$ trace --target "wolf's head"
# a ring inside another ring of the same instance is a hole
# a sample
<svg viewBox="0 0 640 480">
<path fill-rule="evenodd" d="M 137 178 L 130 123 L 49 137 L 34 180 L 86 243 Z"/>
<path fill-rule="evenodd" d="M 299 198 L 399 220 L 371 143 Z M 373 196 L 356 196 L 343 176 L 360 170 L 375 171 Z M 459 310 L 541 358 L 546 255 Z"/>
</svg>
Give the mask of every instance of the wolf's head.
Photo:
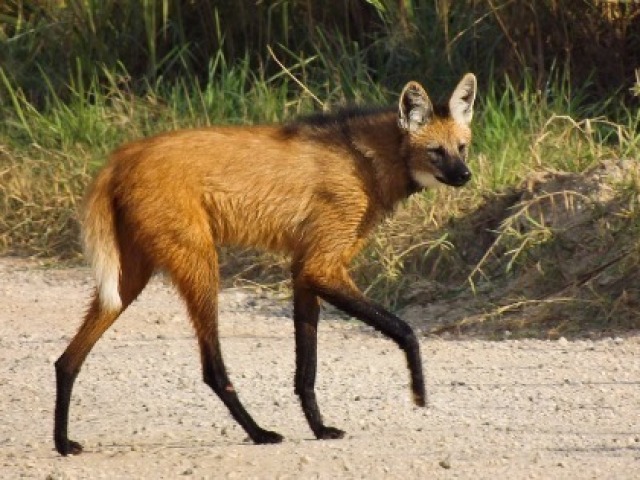
<svg viewBox="0 0 640 480">
<path fill-rule="evenodd" d="M 399 127 L 407 135 L 408 149 L 408 168 L 413 179 L 420 187 L 428 187 L 443 184 L 459 187 L 470 181 L 471 173 L 466 164 L 467 151 L 471 136 L 470 124 L 473 114 L 473 107 L 477 86 L 476 77 L 469 73 L 464 76 L 453 92 L 447 105 L 434 107 L 424 88 L 416 82 L 409 82 L 402 91 L 399 102 Z"/>
</svg>

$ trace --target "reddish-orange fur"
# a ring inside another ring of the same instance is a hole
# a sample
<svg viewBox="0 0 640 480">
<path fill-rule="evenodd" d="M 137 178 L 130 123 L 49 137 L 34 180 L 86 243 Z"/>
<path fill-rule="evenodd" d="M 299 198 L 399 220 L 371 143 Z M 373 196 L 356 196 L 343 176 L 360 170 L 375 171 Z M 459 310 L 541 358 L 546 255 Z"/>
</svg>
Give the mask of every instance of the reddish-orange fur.
<svg viewBox="0 0 640 480">
<path fill-rule="evenodd" d="M 387 333 L 407 352 L 416 403 L 424 404 L 424 391 L 416 337 L 403 322 L 363 297 L 350 278 L 347 269 L 352 258 L 361 250 L 369 233 L 397 203 L 422 187 L 415 178 L 431 177 L 458 185 L 469 177 L 457 150 L 471 140 L 469 126 L 448 115 L 436 115 L 422 88 L 409 83 L 401 99 L 400 116 L 406 115 L 407 129 L 400 127 L 397 111 L 357 112 L 280 126 L 216 127 L 176 131 L 133 142 L 116 149 L 88 192 L 83 217 L 84 242 L 99 285 L 82 327 L 56 365 L 58 377 L 56 416 L 56 446 L 61 453 L 79 453 L 81 446 L 67 438 L 68 404 L 76 374 L 96 341 L 143 289 L 155 269 L 168 272 L 185 301 L 200 344 L 204 377 L 253 439 L 260 444 L 280 440 L 277 434 L 260 429 L 243 409 L 224 371 L 217 335 L 218 245 L 231 244 L 290 252 L 292 259 L 297 355 L 296 389 L 310 424 L 318 438 L 338 438 L 343 432 L 323 425 L 312 389 L 315 378 L 315 339 L 319 296 Z M 432 158 L 438 147 L 464 172 L 449 172 Z"/>
</svg>

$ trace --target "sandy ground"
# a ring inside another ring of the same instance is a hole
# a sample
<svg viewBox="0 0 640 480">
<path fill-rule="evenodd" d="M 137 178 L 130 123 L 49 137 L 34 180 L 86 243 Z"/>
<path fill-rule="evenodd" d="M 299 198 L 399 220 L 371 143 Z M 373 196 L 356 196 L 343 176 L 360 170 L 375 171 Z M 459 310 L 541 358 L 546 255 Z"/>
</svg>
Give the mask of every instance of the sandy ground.
<svg viewBox="0 0 640 480">
<path fill-rule="evenodd" d="M 157 278 L 96 346 L 78 378 L 71 407 L 70 437 L 83 443 L 86 451 L 78 457 L 61 458 L 53 449 L 54 363 L 77 328 L 93 284 L 87 270 L 43 268 L 31 262 L 0 258 L 0 477 L 5 478 L 283 478 L 543 478 L 639 478 L 640 473 L 640 336 L 590 341 L 447 341 L 436 338 L 422 339 L 423 355 L 431 406 L 423 410 L 411 405 L 404 359 L 395 345 L 353 321 L 325 318 L 320 331 L 318 397 L 326 422 L 348 431 L 345 440 L 316 441 L 309 430 L 293 391 L 294 348 L 289 304 L 238 290 L 221 292 L 221 325 L 226 362 L 243 403 L 261 425 L 285 435 L 282 445 L 253 446 L 201 379 L 197 346 L 183 307 L 170 286 Z"/>
</svg>

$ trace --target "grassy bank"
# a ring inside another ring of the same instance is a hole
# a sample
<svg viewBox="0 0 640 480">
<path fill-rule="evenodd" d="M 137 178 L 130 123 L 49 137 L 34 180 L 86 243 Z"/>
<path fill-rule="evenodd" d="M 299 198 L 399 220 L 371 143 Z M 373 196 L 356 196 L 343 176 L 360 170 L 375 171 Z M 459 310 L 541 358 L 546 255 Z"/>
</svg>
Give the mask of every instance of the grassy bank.
<svg viewBox="0 0 640 480">
<path fill-rule="evenodd" d="M 0 128 L 0 162 L 3 180 L 0 195 L 0 215 L 3 226 L 0 243 L 6 253 L 70 257 L 77 254 L 77 243 L 72 240 L 77 202 L 92 174 L 104 162 L 109 151 L 125 141 L 171 129 L 214 124 L 242 124 L 282 122 L 319 108 L 327 108 L 344 103 L 340 83 L 318 82 L 305 76 L 305 72 L 323 63 L 317 59 L 300 60 L 278 74 L 269 77 L 248 68 L 247 62 L 240 61 L 230 66 L 221 55 L 211 61 L 209 79 L 204 85 L 192 78 L 149 86 L 144 97 L 134 95 L 127 84 L 127 72 L 102 72 L 109 80 L 105 85 L 96 78 L 86 83 L 79 76 L 69 84 L 68 98 L 63 100 L 50 91 L 44 108 L 36 108 L 0 69 L 0 77 L 8 94 L 8 100 L 2 110 L 4 121 Z M 640 118 L 637 109 L 611 108 L 615 97 L 596 105 L 581 101 L 581 92 L 573 89 L 560 77 L 543 92 L 536 89 L 530 81 L 518 89 L 506 79 L 502 88 L 494 86 L 480 92 L 474 124 L 475 135 L 471 160 L 475 175 L 472 187 L 463 192 L 428 192 L 421 196 L 427 204 L 438 195 L 437 208 L 422 215 L 437 224 L 460 213 L 461 206 L 474 206 L 489 192 L 502 190 L 522 181 L 533 171 L 550 170 L 581 172 L 609 158 L 638 158 Z M 394 102 L 397 94 L 369 81 L 365 67 L 360 74 L 356 65 L 352 65 L 351 79 L 353 96 L 358 103 L 383 104 Z M 442 97 L 445 92 L 435 91 L 431 96 Z M 606 117 L 614 110 L 615 121 Z M 448 198 L 443 209 L 441 197 Z"/>
<path fill-rule="evenodd" d="M 580 316 L 602 322 L 614 303 L 636 287 L 619 288 L 612 296 L 592 292 L 585 301 L 578 294 L 567 296 L 566 285 L 558 286 L 563 292 L 562 299 L 551 302 L 549 289 L 514 290 L 505 286 L 539 272 L 536 282 L 551 286 L 559 277 L 557 265 L 589 256 L 612 262 L 604 253 L 614 247 L 626 254 L 608 267 L 617 269 L 616 278 L 623 277 L 637 267 L 638 241 L 626 233 L 640 230 L 637 178 L 632 173 L 599 179 L 614 192 L 605 202 L 590 196 L 579 183 L 565 189 L 541 190 L 535 195 L 525 195 L 526 184 L 543 172 L 585 175 L 602 163 L 625 158 L 635 163 L 640 156 L 640 113 L 620 108 L 615 122 L 606 118 L 607 108 L 581 103 L 579 94 L 560 79 L 544 94 L 530 85 L 517 89 L 507 81 L 504 88 L 481 91 L 474 125 L 476 134 L 470 161 L 475 176 L 471 186 L 462 190 L 439 189 L 415 196 L 379 229 L 366 252 L 356 261 L 357 278 L 368 294 L 396 308 L 442 300 L 441 295 L 455 297 L 466 308 L 453 308 L 445 317 L 454 324 L 476 318 L 475 325 L 493 323 L 503 329 L 503 316 L 534 307 L 554 308 L 553 318 L 566 318 L 555 311 L 559 308 L 584 311 Z M 304 78 L 302 65 L 290 65 L 291 72 L 300 76 L 304 89 L 284 74 L 267 78 L 247 68 L 245 64 L 227 65 L 222 58 L 212 63 L 210 80 L 207 84 L 180 82 L 157 85 L 143 97 L 132 95 L 120 79 L 127 75 L 110 73 L 111 82 L 105 86 L 95 82 L 73 85 L 71 98 L 63 102 L 52 94 L 45 109 L 38 109 L 12 88 L 11 107 L 4 110 L 6 120 L 1 129 L 0 243 L 4 253 L 79 260 L 77 209 L 83 191 L 109 150 L 124 141 L 168 129 L 218 123 L 278 122 L 315 108 L 313 96 L 336 101 L 331 88 Z M 232 282 L 251 283 L 286 289 L 287 263 L 283 258 L 251 252 L 225 252 L 223 268 Z M 548 205 L 564 205 L 566 222 L 575 203 L 592 213 L 579 228 L 589 231 L 605 221 L 611 229 L 601 229 L 587 251 L 574 242 L 566 251 L 558 246 L 566 225 L 552 221 L 555 210 Z M 356 94 L 371 103 L 392 102 L 395 94 L 362 78 L 355 81 L 366 87 Z M 635 326 L 632 301 L 620 326 Z M 588 271 L 598 271 L 598 262 L 589 262 Z M 546 206 L 542 212 L 535 210 L 536 201 Z M 491 301 L 474 295 L 491 293 Z M 303 65 L 309 69 L 315 59 Z"/>
<path fill-rule="evenodd" d="M 510 329 L 530 334 L 536 329 L 518 323 L 524 316 L 544 327 L 546 333 L 640 327 L 634 313 L 640 300 L 636 273 L 640 256 L 637 234 L 639 228 L 637 163 L 640 156 L 640 114 L 634 94 L 640 92 L 640 83 L 627 80 L 610 90 L 594 76 L 577 83 L 570 63 L 561 68 L 546 60 L 513 76 L 504 67 L 482 62 L 501 51 L 497 44 L 483 56 L 477 52 L 513 11 L 488 3 L 455 17 L 460 24 L 442 23 L 452 12 L 428 10 L 430 3 L 403 2 L 413 7 L 405 11 L 373 10 L 377 30 L 369 37 L 352 25 L 354 14 L 344 19 L 345 25 L 338 33 L 315 24 L 310 44 L 301 33 L 285 29 L 298 38 L 295 49 L 280 44 L 255 52 L 238 45 L 251 45 L 260 35 L 243 43 L 219 25 L 223 10 L 211 13 L 218 48 L 207 50 L 206 60 L 193 65 L 200 54 L 183 38 L 167 51 L 164 37 L 153 29 L 180 37 L 179 25 L 171 13 L 176 4 L 168 2 L 169 13 L 154 18 L 150 10 L 131 35 L 146 38 L 144 75 L 125 54 L 112 58 L 107 37 L 78 44 L 89 50 L 57 65 L 50 53 L 19 68 L 7 61 L 0 64 L 0 239 L 0 253 L 80 261 L 77 210 L 84 189 L 111 149 L 126 141 L 169 129 L 212 124 L 247 124 L 285 121 L 303 113 L 350 102 L 374 104 L 394 103 L 402 83 L 411 77 L 424 83 L 433 98 L 442 100 L 463 71 L 475 70 L 481 81 L 470 161 L 475 178 L 467 189 L 427 191 L 410 199 L 379 230 L 355 266 L 359 282 L 369 294 L 397 309 L 410 305 L 449 305 L 448 311 L 430 315 L 434 330 Z M 223 268 L 231 282 L 249 282 L 286 290 L 286 260 L 254 252 L 224 252 Z M 30 30 L 16 21 L 10 36 L 0 37 L 15 59 L 37 48 L 16 35 L 28 36 Z M 112 8 L 112 2 L 71 2 L 82 20 Z M 25 13 L 23 22 L 44 36 L 59 23 L 37 23 Z M 304 2 L 281 2 L 290 5 L 289 16 Z M 511 51 L 511 55 L 526 61 L 525 52 Z M 280 16 L 276 23 L 282 27 L 291 17 Z M 424 53 L 418 49 L 425 44 L 435 46 Z M 361 11 L 363 23 L 372 14 Z M 101 61 L 90 60 L 101 50 Z"/>
</svg>

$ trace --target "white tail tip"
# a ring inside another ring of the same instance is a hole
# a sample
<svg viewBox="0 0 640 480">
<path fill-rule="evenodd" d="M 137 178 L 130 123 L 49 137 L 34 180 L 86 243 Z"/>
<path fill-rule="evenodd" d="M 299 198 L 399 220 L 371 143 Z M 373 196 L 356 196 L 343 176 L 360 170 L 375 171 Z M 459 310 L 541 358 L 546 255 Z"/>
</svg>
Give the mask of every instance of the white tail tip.
<svg viewBox="0 0 640 480">
<path fill-rule="evenodd" d="M 108 284 L 101 284 L 100 287 L 100 304 L 104 310 L 113 311 L 118 311 L 122 309 L 122 300 L 118 291 L 118 285 Z"/>
<path fill-rule="evenodd" d="M 118 266 L 104 262 L 97 262 L 94 265 L 94 270 L 98 287 L 98 291 L 101 307 L 108 311 L 120 311 L 122 308 L 122 301 L 119 292 L 119 280 L 120 272 Z"/>
<path fill-rule="evenodd" d="M 117 282 L 113 282 L 109 281 L 101 284 L 99 288 L 99 293 L 100 301 L 101 305 L 104 310 L 113 311 L 117 311 L 121 310 L 122 306 L 122 301 L 118 291 L 118 287 Z"/>
</svg>

